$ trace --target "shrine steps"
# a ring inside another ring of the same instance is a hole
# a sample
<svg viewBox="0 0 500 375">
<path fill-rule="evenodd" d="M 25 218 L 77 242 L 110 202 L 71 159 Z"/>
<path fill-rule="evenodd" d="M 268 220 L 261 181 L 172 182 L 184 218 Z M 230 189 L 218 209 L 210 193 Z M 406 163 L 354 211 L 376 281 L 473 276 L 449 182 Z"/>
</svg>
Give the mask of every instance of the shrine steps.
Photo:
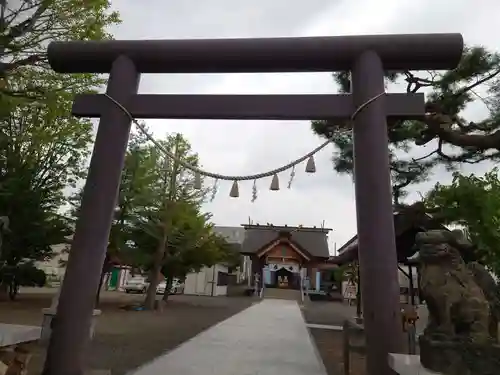
<svg viewBox="0 0 500 375">
<path fill-rule="evenodd" d="M 300 303 L 302 302 L 301 294 L 300 290 L 287 289 L 273 288 L 266 288 L 264 289 L 263 298 L 266 299 L 272 299 L 291 300 L 296 301 Z"/>
</svg>

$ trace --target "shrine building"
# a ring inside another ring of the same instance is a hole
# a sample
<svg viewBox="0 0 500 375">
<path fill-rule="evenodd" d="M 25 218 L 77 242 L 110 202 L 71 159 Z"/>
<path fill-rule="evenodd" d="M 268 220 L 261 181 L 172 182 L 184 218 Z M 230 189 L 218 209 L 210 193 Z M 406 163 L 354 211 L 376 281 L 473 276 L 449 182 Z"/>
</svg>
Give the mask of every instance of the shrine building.
<svg viewBox="0 0 500 375">
<path fill-rule="evenodd" d="M 247 257 L 247 265 L 250 276 L 248 285 L 253 286 L 257 278 L 259 289 L 263 283 L 266 288 L 277 288 L 300 289 L 302 279 L 306 281 L 308 289 L 320 291 L 321 282 L 321 269 L 326 268 L 326 262 L 330 256 L 328 244 L 328 234 L 331 229 L 317 227 L 260 225 L 242 225 L 245 230 L 241 253 Z"/>
</svg>

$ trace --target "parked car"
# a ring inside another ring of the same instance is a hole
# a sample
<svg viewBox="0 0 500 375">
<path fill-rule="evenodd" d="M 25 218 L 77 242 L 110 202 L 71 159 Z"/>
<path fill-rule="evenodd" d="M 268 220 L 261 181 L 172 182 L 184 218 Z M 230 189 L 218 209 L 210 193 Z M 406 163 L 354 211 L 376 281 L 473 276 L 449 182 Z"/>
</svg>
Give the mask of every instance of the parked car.
<svg viewBox="0 0 500 375">
<path fill-rule="evenodd" d="M 164 294 L 166 287 L 166 281 L 162 281 L 157 285 L 156 290 L 156 294 Z"/>
<path fill-rule="evenodd" d="M 126 293 L 144 293 L 146 292 L 149 285 L 144 278 L 132 278 L 125 283 L 124 289 Z"/>
<path fill-rule="evenodd" d="M 182 294 L 184 293 L 185 283 L 178 280 L 174 280 L 170 291 L 171 294 Z"/>
<path fill-rule="evenodd" d="M 183 294 L 184 292 L 184 283 L 183 283 L 176 279 L 174 279 L 170 290 L 170 294 Z M 166 289 L 167 285 L 166 281 L 161 281 L 158 285 L 156 289 L 156 293 L 159 294 L 164 294 Z"/>
</svg>

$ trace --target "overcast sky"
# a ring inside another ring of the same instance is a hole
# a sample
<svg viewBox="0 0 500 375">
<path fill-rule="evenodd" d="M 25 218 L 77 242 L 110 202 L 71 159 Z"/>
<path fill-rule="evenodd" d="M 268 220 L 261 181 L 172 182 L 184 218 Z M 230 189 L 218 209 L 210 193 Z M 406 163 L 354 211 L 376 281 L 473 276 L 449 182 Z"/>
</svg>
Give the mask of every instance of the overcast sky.
<svg viewBox="0 0 500 375">
<path fill-rule="evenodd" d="M 500 42 L 494 30 L 500 10 L 500 0 L 471 1 L 467 0 L 344 0 L 257 0 L 248 1 L 228 0 L 114 0 L 113 7 L 120 12 L 123 23 L 112 30 L 117 39 L 157 39 L 306 36 L 393 33 L 461 32 L 468 44 L 481 44 L 496 50 L 500 50 Z M 248 221 L 249 217 L 256 223 L 320 226 L 322 222 L 333 231 L 330 237 L 332 248 L 335 241 L 338 247 L 356 233 L 356 222 L 353 184 L 349 176 L 340 176 L 333 171 L 331 159 L 333 149 L 329 146 L 316 157 L 317 174 L 304 173 L 305 165 L 300 166 L 291 189 L 285 189 L 289 173 L 280 174 L 282 190 L 278 192 L 269 191 L 270 179 L 258 181 L 259 192 L 257 202 L 251 203 L 251 182 L 240 184 L 240 199 L 229 198 L 230 183 L 221 182 L 216 199 L 204 208 L 214 214 L 214 222 L 219 225 L 237 226 Z M 169 132 L 182 132 L 200 156 L 203 169 L 227 175 L 246 175 L 274 169 L 308 152 L 323 141 L 312 133 L 309 122 L 297 121 L 176 121 L 156 120 L 147 122 L 158 138 Z M 143 75 L 140 89 L 141 93 L 227 93 L 270 94 L 333 93 L 336 89 L 329 73 L 302 74 L 170 75 Z M 485 110 L 480 103 L 468 110 L 474 119 L 483 116 Z M 446 182 L 447 174 L 439 173 L 432 182 L 415 189 L 425 191 L 438 180 Z"/>
</svg>

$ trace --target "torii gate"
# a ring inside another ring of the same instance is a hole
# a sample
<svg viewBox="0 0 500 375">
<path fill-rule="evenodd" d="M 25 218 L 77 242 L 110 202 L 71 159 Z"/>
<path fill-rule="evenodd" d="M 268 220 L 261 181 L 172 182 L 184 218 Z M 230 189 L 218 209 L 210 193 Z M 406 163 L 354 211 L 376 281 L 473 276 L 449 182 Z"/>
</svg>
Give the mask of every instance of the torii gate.
<svg viewBox="0 0 500 375">
<path fill-rule="evenodd" d="M 355 118 L 353 128 L 354 140 L 355 190 L 361 279 L 370 281 L 362 284 L 367 351 L 367 367 L 369 375 L 387 375 L 392 373 L 387 364 L 387 353 L 401 351 L 403 341 L 400 313 L 396 250 L 393 219 L 386 116 L 402 119 L 419 119 L 425 115 L 423 94 L 384 94 L 384 71 L 452 69 L 457 66 L 463 52 L 463 37 L 459 34 L 418 34 L 361 36 L 251 39 L 51 42 L 48 49 L 49 62 L 54 71 L 62 73 L 110 73 L 106 94 L 123 105 L 135 118 L 304 120 L 349 119 L 356 109 L 371 101 Z M 101 117 L 66 272 L 44 370 L 44 375 L 82 375 L 95 297 L 105 253 L 131 126 L 131 119 L 108 98 L 102 95 L 80 95 L 75 98 L 73 114 L 82 117 Z M 137 95 L 140 73 L 230 73 L 347 71 L 352 71 L 352 95 Z"/>
</svg>

